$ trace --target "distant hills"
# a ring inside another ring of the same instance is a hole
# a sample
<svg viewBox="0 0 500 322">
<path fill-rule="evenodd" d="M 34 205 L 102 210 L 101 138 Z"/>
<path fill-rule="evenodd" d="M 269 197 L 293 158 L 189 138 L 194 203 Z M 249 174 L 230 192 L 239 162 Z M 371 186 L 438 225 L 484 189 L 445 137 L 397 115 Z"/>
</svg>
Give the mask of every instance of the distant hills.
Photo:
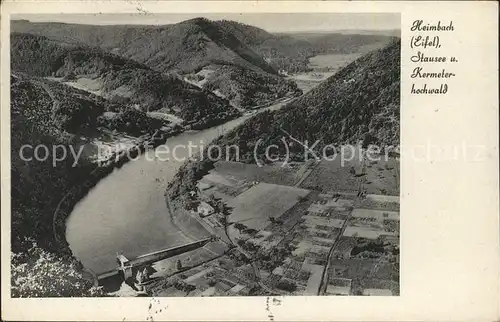
<svg viewBox="0 0 500 322">
<path fill-rule="evenodd" d="M 296 37 L 298 35 L 309 35 L 314 34 L 318 35 L 333 34 L 337 34 L 350 35 L 354 34 L 361 35 L 370 35 L 374 36 L 376 35 L 381 36 L 396 37 L 400 37 L 401 33 L 401 29 L 338 29 L 334 31 L 328 30 L 301 31 L 281 32 L 280 34 L 292 36 Z"/>
<path fill-rule="evenodd" d="M 235 106 L 241 108 L 247 108 L 267 102 L 271 102 L 284 93 L 301 94 L 293 82 L 288 82 L 278 75 L 276 69 L 267 63 L 265 59 L 234 34 L 231 29 L 219 23 L 202 18 L 196 18 L 176 24 L 163 26 L 97 26 L 51 23 L 31 23 L 24 21 L 13 21 L 12 26 L 13 31 L 44 36 L 51 40 L 69 44 L 85 45 L 99 48 L 104 51 L 138 62 L 160 73 L 173 72 L 183 75 L 193 75 L 199 73 L 203 69 L 210 70 L 208 77 L 215 79 L 210 82 L 212 91 L 219 89 L 220 97 L 228 97 Z M 221 67 L 230 68 L 236 76 L 226 80 L 225 88 L 215 88 L 218 79 L 225 78 L 220 73 L 224 71 Z M 247 86 L 246 79 L 249 76 L 261 85 L 257 88 Z M 238 77 L 238 71 L 245 71 L 247 76 Z M 262 92 L 258 98 L 254 96 L 256 89 Z M 245 95 L 245 99 L 239 99 L 240 95 Z"/>
<path fill-rule="evenodd" d="M 326 53 L 347 53 L 365 51 L 385 46 L 394 37 L 383 35 L 347 35 L 339 33 L 331 34 L 273 34 L 259 28 L 232 21 L 213 21 L 203 18 L 196 18 L 175 24 L 156 26 L 116 25 L 99 26 L 56 23 L 31 23 L 24 20 L 12 21 L 11 30 L 17 32 L 44 36 L 49 39 L 66 44 L 87 45 L 135 61 L 161 73 L 174 72 L 199 81 L 191 83 L 217 93 L 220 97 L 228 99 L 237 108 L 246 108 L 271 102 L 282 95 L 299 95 L 300 91 L 293 82 L 288 82 L 278 75 L 281 70 L 290 73 L 309 71 L 308 59 L 314 55 Z M 233 77 L 229 78 L 222 73 L 231 70 Z"/>
</svg>

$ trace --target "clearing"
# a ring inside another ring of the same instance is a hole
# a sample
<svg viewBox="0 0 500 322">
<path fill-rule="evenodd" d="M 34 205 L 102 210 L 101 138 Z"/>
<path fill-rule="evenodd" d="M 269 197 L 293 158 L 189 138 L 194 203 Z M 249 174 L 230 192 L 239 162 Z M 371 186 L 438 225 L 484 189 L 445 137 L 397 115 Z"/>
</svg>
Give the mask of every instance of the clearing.
<svg viewBox="0 0 500 322">
<path fill-rule="evenodd" d="M 241 194 L 232 200 L 228 200 L 228 206 L 232 207 L 233 209 L 230 219 L 233 222 L 239 222 L 250 228 L 259 230 L 268 225 L 270 217 L 277 218 L 291 208 L 302 198 L 309 194 L 309 190 L 302 189 L 288 186 L 282 186 L 274 184 L 263 183 L 259 183 Z"/>
</svg>

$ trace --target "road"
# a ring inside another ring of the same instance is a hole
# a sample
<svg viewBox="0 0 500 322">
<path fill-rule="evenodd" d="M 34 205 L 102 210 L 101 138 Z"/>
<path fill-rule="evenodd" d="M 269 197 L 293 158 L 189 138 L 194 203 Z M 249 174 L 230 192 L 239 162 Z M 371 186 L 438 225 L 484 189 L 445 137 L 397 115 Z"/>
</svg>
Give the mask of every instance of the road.
<svg viewBox="0 0 500 322">
<path fill-rule="evenodd" d="M 340 240 L 344 233 L 354 210 L 352 209 L 347 216 L 343 224 L 339 233 L 329 251 L 327 258 L 326 263 L 323 270 L 321 281 L 319 286 L 317 295 L 324 295 L 326 291 L 328 285 L 329 277 L 330 266 L 333 254 L 340 241 Z M 361 198 L 359 194 L 363 192 L 363 186 L 364 176 L 358 177 L 358 193 L 354 203 Z M 362 168 L 365 168 L 365 159 L 363 156 L 362 161 Z"/>
</svg>

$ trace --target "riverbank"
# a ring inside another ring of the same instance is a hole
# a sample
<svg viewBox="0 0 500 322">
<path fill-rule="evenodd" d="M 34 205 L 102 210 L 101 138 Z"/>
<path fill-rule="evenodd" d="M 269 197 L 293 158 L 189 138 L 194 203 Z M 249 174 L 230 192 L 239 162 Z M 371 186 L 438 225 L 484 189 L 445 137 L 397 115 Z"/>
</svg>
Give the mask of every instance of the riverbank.
<svg viewBox="0 0 500 322">
<path fill-rule="evenodd" d="M 130 160 L 134 160 L 143 153 L 150 149 L 152 150 L 166 142 L 168 138 L 183 133 L 185 129 L 176 128 L 168 132 L 157 130 L 154 134 L 141 137 L 138 143 L 130 148 L 114 152 L 105 160 L 100 160 L 94 163 L 95 167 L 88 175 L 86 180 L 74 186 L 66 193 L 57 206 L 54 212 L 53 219 L 53 229 L 54 239 L 58 242 L 64 253 L 69 250 L 68 244 L 65 238 L 63 238 L 66 228 L 65 222 L 76 204 L 100 181 L 116 169 L 121 167 Z M 234 119 L 233 115 L 228 115 L 228 118 L 222 119 L 218 119 L 210 123 L 208 127 L 214 127 Z M 196 128 L 196 130 L 201 130 L 204 128 Z"/>
<path fill-rule="evenodd" d="M 64 235 L 66 230 L 66 222 L 76 204 L 100 181 L 116 169 L 121 167 L 131 159 L 133 159 L 148 149 L 157 147 L 165 142 L 168 137 L 181 133 L 179 130 L 166 133 L 160 133 L 158 131 L 148 137 L 143 137 L 140 143 L 128 149 L 112 153 L 107 160 L 96 162 L 95 167 L 86 177 L 87 179 L 79 184 L 74 185 L 63 197 L 57 206 L 53 214 L 52 221 L 53 236 L 58 248 L 57 254 L 77 267 L 85 278 L 92 282 L 93 286 L 98 286 L 97 276 L 91 269 L 85 268 L 81 262 L 74 256 Z"/>
<path fill-rule="evenodd" d="M 190 241 L 182 239 L 182 234 L 175 228 L 169 217 L 164 194 L 167 183 L 173 180 L 178 170 L 190 156 L 187 149 L 176 149 L 176 158 L 155 158 L 156 150 L 150 150 L 138 157 L 134 162 L 126 163 L 120 168 L 102 177 L 86 195 L 76 204 L 66 222 L 66 241 L 70 247 L 73 255 L 87 268 L 91 269 L 97 274 L 108 271 L 116 267 L 115 252 L 120 252 L 132 258 L 167 247 L 175 247 Z M 186 131 L 181 134 L 167 138 L 165 146 L 170 149 L 176 146 L 204 146 L 248 120 L 253 115 L 244 115 L 226 123 L 200 131 Z M 287 103 L 282 102 L 255 112 L 254 114 L 280 108 Z"/>
</svg>

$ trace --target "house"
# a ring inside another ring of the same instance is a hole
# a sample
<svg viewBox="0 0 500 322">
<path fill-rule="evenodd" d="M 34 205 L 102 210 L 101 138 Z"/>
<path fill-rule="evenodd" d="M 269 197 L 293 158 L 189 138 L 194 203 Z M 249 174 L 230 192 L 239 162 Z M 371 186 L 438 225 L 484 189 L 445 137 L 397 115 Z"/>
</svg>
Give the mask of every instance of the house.
<svg viewBox="0 0 500 322">
<path fill-rule="evenodd" d="M 212 215 L 215 211 L 213 207 L 207 203 L 203 201 L 201 201 L 197 208 L 197 210 L 198 214 L 202 217 L 206 217 Z"/>
</svg>

